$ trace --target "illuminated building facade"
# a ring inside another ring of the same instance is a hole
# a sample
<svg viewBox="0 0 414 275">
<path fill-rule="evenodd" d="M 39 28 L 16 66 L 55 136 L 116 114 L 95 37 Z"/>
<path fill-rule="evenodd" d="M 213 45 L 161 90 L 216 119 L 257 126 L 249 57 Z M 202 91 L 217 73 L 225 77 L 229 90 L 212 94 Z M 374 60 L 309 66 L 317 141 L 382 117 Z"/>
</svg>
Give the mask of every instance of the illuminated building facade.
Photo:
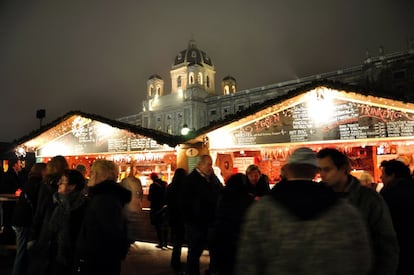
<svg viewBox="0 0 414 275">
<path fill-rule="evenodd" d="M 414 100 L 414 47 L 412 42 L 407 50 L 386 55 L 381 47 L 377 56 L 371 56 L 368 52 L 363 64 L 348 68 L 259 87 L 237 91 L 236 81 L 233 77 L 227 76 L 221 81 L 221 92 L 215 91 L 215 69 L 211 58 L 203 51 L 198 49 L 194 41 L 190 41 L 187 49 L 177 54 L 170 72 L 171 78 L 171 90 L 168 94 L 164 89 L 164 81 L 159 75 L 152 75 L 147 82 L 147 97 L 142 103 L 142 109 L 140 113 L 120 118 L 120 121 L 168 133 L 174 135 L 179 135 L 184 125 L 195 131 L 205 127 L 209 127 L 230 116 L 242 113 L 246 110 L 271 99 L 279 97 L 290 91 L 318 81 L 326 80 L 338 82 L 363 88 L 373 90 L 380 96 L 390 94 L 400 100 Z"/>
</svg>

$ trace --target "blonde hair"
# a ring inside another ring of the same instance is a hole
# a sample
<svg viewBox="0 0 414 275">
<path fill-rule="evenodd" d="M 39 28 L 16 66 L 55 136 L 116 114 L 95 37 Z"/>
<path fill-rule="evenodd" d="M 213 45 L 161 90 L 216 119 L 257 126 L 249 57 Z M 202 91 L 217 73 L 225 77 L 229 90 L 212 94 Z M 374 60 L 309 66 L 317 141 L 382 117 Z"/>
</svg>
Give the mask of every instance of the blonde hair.
<svg viewBox="0 0 414 275">
<path fill-rule="evenodd" d="M 96 180 L 94 181 L 99 182 L 106 180 L 110 180 L 117 181 L 119 171 L 118 167 L 113 161 L 105 160 L 95 160 L 92 165 L 91 170 L 91 174 L 95 173 Z"/>
<path fill-rule="evenodd" d="M 370 187 L 373 182 L 374 182 L 373 178 L 371 174 L 367 172 L 363 172 L 360 176 L 359 180 L 361 184 L 361 185 Z"/>
</svg>

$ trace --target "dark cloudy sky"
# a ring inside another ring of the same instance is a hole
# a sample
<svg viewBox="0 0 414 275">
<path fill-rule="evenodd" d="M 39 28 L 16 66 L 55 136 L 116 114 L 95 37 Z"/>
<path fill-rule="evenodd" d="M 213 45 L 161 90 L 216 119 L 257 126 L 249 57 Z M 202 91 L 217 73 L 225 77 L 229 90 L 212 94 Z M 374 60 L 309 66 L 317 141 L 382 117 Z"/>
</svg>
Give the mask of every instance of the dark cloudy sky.
<svg viewBox="0 0 414 275">
<path fill-rule="evenodd" d="M 407 49 L 407 39 L 414 36 L 414 0 L 406 0 L 230 0 L 162 0 L 84 0 L 61 1 L 51 0 L 37 1 L 3 0 L 0 4 L 0 87 L 1 91 L 0 112 L 0 141 L 11 141 L 27 134 L 40 126 L 36 116 L 36 109 L 46 109 L 45 124 L 72 110 L 98 114 L 110 118 L 117 118 L 139 112 L 145 94 L 147 77 L 157 72 L 164 80 L 168 91 L 170 84 L 169 71 L 176 54 L 187 47 L 189 39 L 193 37 L 199 48 L 207 52 L 215 65 L 217 86 L 223 77 L 229 74 L 237 79 L 239 90 L 261 86 L 301 77 L 348 67 L 362 63 L 367 49 L 377 55 L 379 46 L 383 46 L 388 53 Z"/>
</svg>

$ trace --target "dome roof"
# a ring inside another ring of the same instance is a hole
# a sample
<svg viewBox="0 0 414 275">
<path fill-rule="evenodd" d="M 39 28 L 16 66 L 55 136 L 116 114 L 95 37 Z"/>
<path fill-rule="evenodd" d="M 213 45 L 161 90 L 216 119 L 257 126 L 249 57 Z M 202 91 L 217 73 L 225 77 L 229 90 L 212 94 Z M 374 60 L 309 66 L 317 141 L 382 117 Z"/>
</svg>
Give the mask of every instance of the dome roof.
<svg viewBox="0 0 414 275">
<path fill-rule="evenodd" d="M 229 81 L 227 80 L 235 81 L 237 80 L 233 77 L 229 75 L 228 75 L 222 79 L 224 80 L 222 81 Z"/>
<path fill-rule="evenodd" d="M 208 66 L 213 66 L 212 60 L 210 58 L 205 52 L 198 49 L 194 40 L 190 40 L 187 49 L 180 52 L 175 58 L 174 62 L 174 66 L 176 66 L 182 64 L 189 63 L 189 65 L 197 64 L 202 66 L 205 64 L 210 65 Z"/>
<path fill-rule="evenodd" d="M 162 80 L 161 76 L 158 75 L 158 74 L 154 74 L 152 75 L 148 78 L 149 80 L 154 79 L 161 79 Z"/>
</svg>

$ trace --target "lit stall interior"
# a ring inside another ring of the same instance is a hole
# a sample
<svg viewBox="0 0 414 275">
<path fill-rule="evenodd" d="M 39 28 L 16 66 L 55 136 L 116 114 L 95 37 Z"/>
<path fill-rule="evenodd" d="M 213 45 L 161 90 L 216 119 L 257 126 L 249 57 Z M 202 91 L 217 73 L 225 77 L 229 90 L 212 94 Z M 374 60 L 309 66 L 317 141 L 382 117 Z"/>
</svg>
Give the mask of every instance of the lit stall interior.
<svg viewBox="0 0 414 275">
<path fill-rule="evenodd" d="M 154 137 L 149 137 L 141 134 L 116 127 L 95 119 L 84 114 L 80 115 L 76 113 L 65 117 L 44 131 L 20 144 L 16 149 L 30 152 L 34 152 L 36 157 L 36 162 L 48 162 L 53 156 L 60 155 L 65 156 L 71 168 L 75 169 L 77 165 L 81 164 L 86 167 L 86 176 L 89 177 L 90 169 L 93 162 L 98 159 L 105 159 L 114 161 L 119 167 L 120 170 L 118 179 L 120 180 L 132 173 L 136 177 L 140 179 L 144 188 L 144 194 L 148 194 L 148 187 L 151 182 L 149 176 L 151 172 L 157 172 L 163 180 L 170 182 L 177 163 L 177 153 L 176 148 L 165 144 L 157 143 L 155 134 L 151 133 Z M 119 122 L 109 121 L 114 124 Z"/>
<path fill-rule="evenodd" d="M 380 183 L 380 174 L 379 165 L 383 160 L 398 159 L 403 161 L 413 169 L 414 165 L 413 157 L 414 153 L 414 104 L 401 102 L 394 100 L 364 95 L 353 92 L 341 91 L 321 86 L 283 101 L 264 108 L 255 113 L 206 134 L 210 142 L 210 149 L 216 164 L 220 169 L 225 179 L 235 172 L 244 172 L 249 164 L 256 164 L 261 168 L 262 172 L 268 175 L 273 184 L 279 181 L 281 168 L 296 147 L 306 146 L 318 151 L 325 147 L 334 147 L 346 154 L 350 159 L 353 169 L 353 174 L 360 178 L 362 174 L 369 173 L 376 183 Z"/>
</svg>

